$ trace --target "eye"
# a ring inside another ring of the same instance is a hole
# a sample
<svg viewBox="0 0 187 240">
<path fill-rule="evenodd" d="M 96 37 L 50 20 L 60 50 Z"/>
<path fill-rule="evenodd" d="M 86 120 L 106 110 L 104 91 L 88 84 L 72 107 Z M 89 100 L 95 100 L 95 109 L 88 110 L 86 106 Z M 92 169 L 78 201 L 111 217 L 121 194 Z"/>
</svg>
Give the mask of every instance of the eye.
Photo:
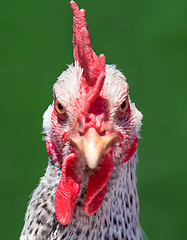
<svg viewBox="0 0 187 240">
<path fill-rule="evenodd" d="M 126 98 L 121 104 L 119 108 L 119 113 L 121 113 L 121 114 L 125 113 L 126 109 L 127 111 L 128 105 L 128 98 Z"/>
<path fill-rule="evenodd" d="M 63 108 L 62 104 L 57 101 L 55 104 L 55 108 L 59 115 L 62 116 L 64 115 L 66 111 L 64 107 Z"/>
</svg>

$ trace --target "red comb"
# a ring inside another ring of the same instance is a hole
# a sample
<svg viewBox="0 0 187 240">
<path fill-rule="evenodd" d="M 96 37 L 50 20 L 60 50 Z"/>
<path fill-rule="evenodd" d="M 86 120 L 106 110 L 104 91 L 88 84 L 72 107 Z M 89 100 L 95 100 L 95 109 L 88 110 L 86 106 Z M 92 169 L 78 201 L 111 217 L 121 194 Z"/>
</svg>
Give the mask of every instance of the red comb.
<svg viewBox="0 0 187 240">
<path fill-rule="evenodd" d="M 85 16 L 85 10 L 83 9 L 79 10 L 79 8 L 75 2 L 71 0 L 70 4 L 73 12 L 73 30 L 74 34 L 73 36 L 74 58 L 75 62 L 77 62 L 83 70 L 83 73 L 81 78 L 81 82 L 80 91 L 86 95 L 86 100 L 82 106 L 81 114 L 86 116 L 89 110 L 91 104 L 95 101 L 99 94 L 103 86 L 106 73 L 105 72 L 105 57 L 102 53 L 98 58 L 93 50 L 91 44 L 90 35 L 88 30 L 86 21 Z"/>
</svg>

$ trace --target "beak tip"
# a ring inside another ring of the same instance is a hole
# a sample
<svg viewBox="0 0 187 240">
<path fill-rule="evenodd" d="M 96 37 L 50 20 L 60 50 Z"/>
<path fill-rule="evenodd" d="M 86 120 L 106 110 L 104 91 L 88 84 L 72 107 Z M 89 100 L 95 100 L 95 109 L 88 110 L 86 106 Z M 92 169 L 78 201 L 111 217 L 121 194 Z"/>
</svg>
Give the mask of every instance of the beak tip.
<svg viewBox="0 0 187 240">
<path fill-rule="evenodd" d="M 99 155 L 97 151 L 93 151 L 93 148 L 92 151 L 88 148 L 89 149 L 85 149 L 84 153 L 86 154 L 84 155 L 86 162 L 87 166 L 91 169 L 95 169 L 98 165 L 100 160 L 100 153 Z"/>
<path fill-rule="evenodd" d="M 97 162 L 89 161 L 86 159 L 87 166 L 91 169 L 93 170 L 97 168 L 98 164 Z"/>
</svg>

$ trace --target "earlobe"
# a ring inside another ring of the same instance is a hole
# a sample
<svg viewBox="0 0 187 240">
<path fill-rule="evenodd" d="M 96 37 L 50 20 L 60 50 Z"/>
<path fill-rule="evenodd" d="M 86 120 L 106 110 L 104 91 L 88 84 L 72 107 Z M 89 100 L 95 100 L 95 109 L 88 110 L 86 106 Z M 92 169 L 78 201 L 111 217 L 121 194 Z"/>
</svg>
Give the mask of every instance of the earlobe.
<svg viewBox="0 0 187 240">
<path fill-rule="evenodd" d="M 128 161 L 132 158 L 136 151 L 138 146 L 138 142 L 139 138 L 137 137 L 134 139 L 133 139 L 129 149 L 127 149 L 127 151 L 125 153 L 125 158 L 121 160 L 123 161 L 119 162 L 119 165 L 123 164 L 123 163 Z"/>
<path fill-rule="evenodd" d="M 61 154 L 60 153 L 57 148 L 56 148 L 54 143 L 51 137 L 51 134 L 48 133 L 46 136 L 46 147 L 49 157 L 52 161 L 53 163 L 58 162 L 60 162 L 62 158 Z"/>
</svg>

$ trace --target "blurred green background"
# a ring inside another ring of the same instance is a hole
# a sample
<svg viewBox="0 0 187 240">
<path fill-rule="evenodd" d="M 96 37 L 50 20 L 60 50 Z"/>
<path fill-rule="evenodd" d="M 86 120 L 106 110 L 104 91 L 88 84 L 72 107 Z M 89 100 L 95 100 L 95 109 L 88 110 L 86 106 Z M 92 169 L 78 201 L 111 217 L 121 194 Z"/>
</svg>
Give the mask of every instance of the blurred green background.
<svg viewBox="0 0 187 240">
<path fill-rule="evenodd" d="M 187 232 L 186 207 L 187 198 L 186 175 L 187 170 L 186 141 L 187 124 L 186 93 L 187 82 L 186 78 L 187 66 L 186 62 L 187 48 L 187 0 L 132 1 L 128 0 L 109 1 L 105 0 L 77 0 L 79 7 L 86 9 L 86 16 L 91 34 L 93 48 L 97 54 L 105 53 L 107 63 L 115 63 L 126 75 L 130 88 L 131 98 L 144 115 L 143 125 L 141 134 L 142 138 L 139 145 L 138 186 L 140 202 L 140 221 L 143 228 L 151 240 L 166 239 L 174 240 L 179 239 L 186 239 Z M 0 139 L 1 153 L 1 165 L 0 230 L 1 239 L 11 240 L 18 239 L 23 225 L 24 214 L 30 194 L 37 185 L 47 166 L 48 158 L 42 136 L 42 115 L 52 100 L 52 86 L 61 72 L 67 68 L 66 64 L 73 62 L 72 45 L 72 13 L 68 1 L 63 0 L 43 1 L 34 0 L 30 1 L 26 0 L 15 1 L 9 0 L 0 2 L 0 23 L 1 27 L 0 46 L 0 59 L 1 135 Z"/>
</svg>

